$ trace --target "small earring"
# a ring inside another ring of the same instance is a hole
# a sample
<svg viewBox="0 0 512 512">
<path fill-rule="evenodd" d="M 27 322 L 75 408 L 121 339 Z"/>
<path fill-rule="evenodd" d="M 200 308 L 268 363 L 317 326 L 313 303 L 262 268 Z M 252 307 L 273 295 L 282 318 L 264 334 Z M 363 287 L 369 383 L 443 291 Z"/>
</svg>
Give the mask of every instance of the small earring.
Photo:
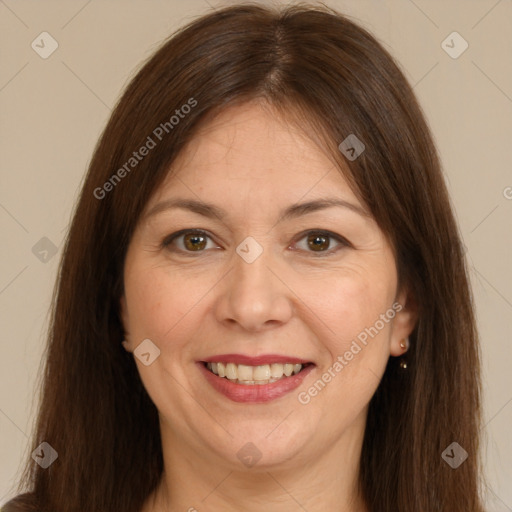
<svg viewBox="0 0 512 512">
<path fill-rule="evenodd" d="M 400 346 L 404 351 L 404 353 L 408 350 L 409 346 L 409 338 L 404 338 L 404 339 L 400 341 Z M 401 357 L 399 365 L 402 370 L 406 370 L 408 366 L 405 357 Z"/>
</svg>

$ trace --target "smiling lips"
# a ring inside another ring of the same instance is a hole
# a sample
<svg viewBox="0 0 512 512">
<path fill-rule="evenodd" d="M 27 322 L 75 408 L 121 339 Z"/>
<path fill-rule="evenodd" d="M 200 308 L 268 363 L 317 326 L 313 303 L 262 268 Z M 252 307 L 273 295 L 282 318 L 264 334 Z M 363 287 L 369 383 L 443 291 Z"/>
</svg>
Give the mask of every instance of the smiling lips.
<svg viewBox="0 0 512 512">
<path fill-rule="evenodd" d="M 298 387 L 306 375 L 312 370 L 315 365 L 304 360 L 288 356 L 272 355 L 253 357 L 236 354 L 226 354 L 207 359 L 198 363 L 204 375 L 214 388 L 232 400 L 238 402 L 250 402 L 257 403 L 266 402 L 277 398 L 289 392 Z"/>
</svg>

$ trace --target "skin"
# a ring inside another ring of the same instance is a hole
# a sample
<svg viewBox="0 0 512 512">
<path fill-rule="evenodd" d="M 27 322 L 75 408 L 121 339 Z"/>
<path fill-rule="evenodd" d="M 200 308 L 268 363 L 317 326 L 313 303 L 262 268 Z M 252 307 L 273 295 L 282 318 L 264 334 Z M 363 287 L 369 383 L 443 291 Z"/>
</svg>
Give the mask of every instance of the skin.
<svg viewBox="0 0 512 512">
<path fill-rule="evenodd" d="M 376 390 L 389 358 L 406 352 L 399 344 L 413 330 L 417 315 L 405 291 L 397 291 L 397 271 L 392 249 L 375 221 L 348 208 L 332 207 L 277 223 L 281 211 L 294 203 L 335 196 L 364 208 L 324 150 L 296 126 L 284 121 L 262 103 L 253 102 L 228 109 L 202 128 L 172 166 L 173 172 L 149 201 L 131 241 L 126 257 L 124 275 L 125 292 L 120 303 L 126 335 L 125 349 L 132 352 L 147 337 L 160 349 L 160 356 L 148 367 L 134 357 L 143 383 L 159 412 L 165 470 L 160 485 L 147 501 L 143 511 L 245 511 L 288 512 L 292 510 L 356 512 L 367 511 L 355 490 L 369 400 Z M 271 402 L 256 404 L 235 403 L 213 389 L 196 366 L 196 361 L 227 352 L 254 355 L 274 353 L 303 358 L 316 364 L 299 388 Z M 405 307 L 305 406 L 298 401 L 298 394 L 309 389 L 350 346 L 359 333 L 376 322 L 396 301 Z M 227 216 L 221 222 L 180 208 L 147 215 L 160 202 L 178 197 L 210 202 L 226 210 Z M 182 235 L 167 247 L 161 242 L 181 229 L 204 229 L 211 236 L 200 251 L 194 251 Z M 308 245 L 308 230 L 328 230 L 349 240 L 349 246 L 328 237 L 323 252 Z M 263 247 L 263 253 L 250 265 L 237 254 L 236 247 L 249 235 Z M 249 441 L 261 452 L 261 459 L 251 469 L 243 466 L 236 454 Z"/>
</svg>

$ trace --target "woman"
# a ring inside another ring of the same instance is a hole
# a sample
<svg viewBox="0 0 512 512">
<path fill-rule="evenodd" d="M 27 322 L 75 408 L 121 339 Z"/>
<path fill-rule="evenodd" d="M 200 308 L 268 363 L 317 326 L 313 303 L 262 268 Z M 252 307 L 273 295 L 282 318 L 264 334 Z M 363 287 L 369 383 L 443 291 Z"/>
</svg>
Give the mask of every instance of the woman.
<svg viewBox="0 0 512 512">
<path fill-rule="evenodd" d="M 246 511 L 335 510 L 340 512 L 483 511 L 479 496 L 478 438 L 480 411 L 478 342 L 470 290 L 460 240 L 431 135 L 411 89 L 393 59 L 367 31 L 328 8 L 292 7 L 280 11 L 260 6 L 242 5 L 218 10 L 191 23 L 162 46 L 135 77 L 120 100 L 96 148 L 68 237 L 55 297 L 43 392 L 34 444 L 18 497 L 3 510 L 80 511 Z"/>
</svg>

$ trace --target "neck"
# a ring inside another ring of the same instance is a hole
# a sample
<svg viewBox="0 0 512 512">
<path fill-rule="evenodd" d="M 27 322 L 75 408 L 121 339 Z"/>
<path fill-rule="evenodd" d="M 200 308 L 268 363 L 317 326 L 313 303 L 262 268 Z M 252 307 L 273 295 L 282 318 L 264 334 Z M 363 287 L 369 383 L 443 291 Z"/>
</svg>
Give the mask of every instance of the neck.
<svg viewBox="0 0 512 512">
<path fill-rule="evenodd" d="M 159 486 L 146 503 L 143 512 L 198 512 L 202 511 L 219 512 L 261 512 L 288 512 L 292 510 L 306 510 L 310 512 L 324 512 L 328 510 L 339 512 L 369 512 L 358 492 L 359 463 L 363 438 L 365 418 L 351 426 L 337 442 L 317 451 L 315 457 L 288 460 L 279 465 L 268 467 L 255 466 L 242 469 L 214 456 L 210 457 L 196 448 L 192 449 L 184 443 L 178 442 L 161 422 L 164 462 L 164 470 Z"/>
</svg>

